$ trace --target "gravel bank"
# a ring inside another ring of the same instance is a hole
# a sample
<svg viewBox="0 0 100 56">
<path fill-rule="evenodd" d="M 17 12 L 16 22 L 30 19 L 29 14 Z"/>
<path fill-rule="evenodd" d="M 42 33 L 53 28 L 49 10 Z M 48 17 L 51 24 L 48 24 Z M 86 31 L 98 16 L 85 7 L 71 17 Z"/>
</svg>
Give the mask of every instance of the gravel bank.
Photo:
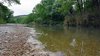
<svg viewBox="0 0 100 56">
<path fill-rule="evenodd" d="M 0 25 L 0 56 L 62 56 L 64 55 L 60 52 L 58 52 L 52 53 L 54 52 L 46 51 L 43 49 L 46 47 L 43 46 L 41 42 L 36 39 L 35 40 L 36 33 L 35 35 L 35 30 L 33 28 L 25 27 L 24 25 L 16 24 L 7 24 L 5 25 Z"/>
</svg>

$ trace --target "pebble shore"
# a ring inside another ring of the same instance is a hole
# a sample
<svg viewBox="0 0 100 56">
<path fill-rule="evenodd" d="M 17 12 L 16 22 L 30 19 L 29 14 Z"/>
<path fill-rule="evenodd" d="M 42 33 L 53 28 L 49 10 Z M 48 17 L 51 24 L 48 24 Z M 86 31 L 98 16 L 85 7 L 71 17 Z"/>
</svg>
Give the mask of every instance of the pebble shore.
<svg viewBox="0 0 100 56">
<path fill-rule="evenodd" d="M 15 24 L 7 24 L 5 25 L 0 25 L 0 56 L 62 56 L 64 55 L 60 52 L 54 52 L 46 51 L 44 50 L 45 46 L 43 46 L 43 44 L 35 38 L 36 36 L 35 32 L 36 34 L 36 32 L 33 28 L 25 27 L 25 25 Z"/>
</svg>

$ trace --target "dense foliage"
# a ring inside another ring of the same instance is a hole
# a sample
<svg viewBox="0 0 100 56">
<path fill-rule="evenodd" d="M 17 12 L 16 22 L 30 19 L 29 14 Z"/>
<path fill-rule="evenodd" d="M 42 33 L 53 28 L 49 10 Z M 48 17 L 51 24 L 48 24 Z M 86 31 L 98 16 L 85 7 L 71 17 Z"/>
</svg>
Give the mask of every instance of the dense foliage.
<svg viewBox="0 0 100 56">
<path fill-rule="evenodd" d="M 32 22 L 40 24 L 53 25 L 57 25 L 61 24 L 70 26 L 100 26 L 100 12 L 99 14 L 100 10 L 99 12 L 100 8 L 100 0 L 41 0 L 41 2 L 34 8 L 33 9 L 32 13 L 25 17 L 21 16 L 23 17 L 20 17 L 20 19 L 13 19 L 9 20 L 12 22 L 23 23 L 34 23 Z M 4 6 L 1 2 L 0 4 L 1 4 L 0 6 L 0 8 L 2 4 L 3 6 L 3 8 L 5 7 L 6 9 L 1 9 L 0 10 L 1 11 L 5 14 L 0 14 L 1 15 L 5 16 L 1 18 L 3 18 L 3 20 L 6 19 L 6 20 L 10 21 L 7 19 L 9 14 L 11 15 L 9 16 L 11 16 L 13 12 L 8 9 L 8 11 L 6 6 Z M 15 2 L 19 4 L 20 4 L 19 1 L 20 0 L 4 0 L 6 1 L 10 1 L 7 3 L 12 4 L 10 3 Z M 2 11 L 3 10 L 5 11 Z M 5 15 L 6 14 L 8 15 Z"/>
<path fill-rule="evenodd" d="M 11 3 L 15 3 L 20 4 L 19 0 L 2 0 L 4 1 L 0 2 L 0 23 L 5 23 L 10 21 L 10 19 L 13 15 L 13 11 L 11 11 L 8 7 L 4 5 L 4 2 L 9 3 L 7 4 L 11 5 Z"/>
<path fill-rule="evenodd" d="M 39 4 L 34 8 L 32 13 L 28 15 L 29 16 L 25 19 L 24 19 L 23 23 L 28 23 L 33 22 L 41 24 L 53 25 L 57 24 L 55 25 L 60 24 L 68 25 L 77 26 L 81 25 L 86 26 L 100 26 L 100 15 L 99 11 L 100 13 L 99 8 L 100 10 L 99 6 L 100 8 L 100 0 L 42 0 L 40 4 Z"/>
</svg>

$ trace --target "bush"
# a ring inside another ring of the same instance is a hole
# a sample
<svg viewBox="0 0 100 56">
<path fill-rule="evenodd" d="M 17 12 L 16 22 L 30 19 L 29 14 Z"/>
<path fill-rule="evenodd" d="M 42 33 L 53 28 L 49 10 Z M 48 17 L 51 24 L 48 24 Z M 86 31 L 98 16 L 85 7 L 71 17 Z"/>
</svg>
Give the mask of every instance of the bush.
<svg viewBox="0 0 100 56">
<path fill-rule="evenodd" d="M 1 17 L 0 20 L 0 24 L 2 24 L 6 23 Z"/>
</svg>

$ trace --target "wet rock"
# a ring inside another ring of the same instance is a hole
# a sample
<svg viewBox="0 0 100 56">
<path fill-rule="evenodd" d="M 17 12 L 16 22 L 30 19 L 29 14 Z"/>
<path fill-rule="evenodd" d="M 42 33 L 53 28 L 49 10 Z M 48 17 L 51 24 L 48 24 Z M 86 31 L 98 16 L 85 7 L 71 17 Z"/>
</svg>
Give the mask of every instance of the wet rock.
<svg viewBox="0 0 100 56">
<path fill-rule="evenodd" d="M 77 46 L 76 39 L 72 39 L 72 43 L 71 41 L 70 46 L 74 47 Z"/>
</svg>

